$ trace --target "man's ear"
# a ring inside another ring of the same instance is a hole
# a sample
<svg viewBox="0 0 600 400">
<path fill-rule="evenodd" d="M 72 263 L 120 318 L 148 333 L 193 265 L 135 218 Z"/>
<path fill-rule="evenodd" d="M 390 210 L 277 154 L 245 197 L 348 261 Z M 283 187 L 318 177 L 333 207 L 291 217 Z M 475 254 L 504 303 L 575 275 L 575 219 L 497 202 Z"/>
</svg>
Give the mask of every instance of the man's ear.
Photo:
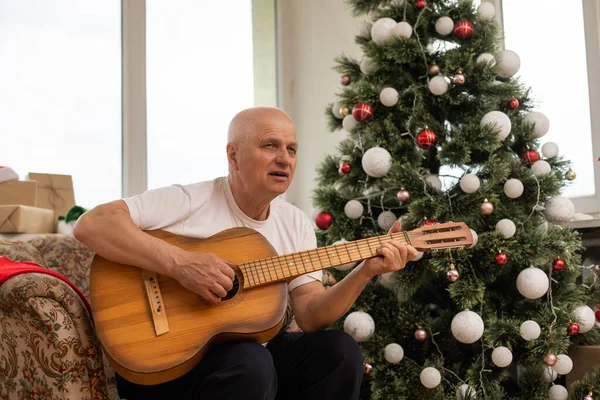
<svg viewBox="0 0 600 400">
<path fill-rule="evenodd" d="M 238 153 L 237 150 L 237 146 L 233 143 L 229 142 L 231 143 L 227 143 L 226 148 L 227 155 L 228 161 L 229 166 L 234 170 L 238 170 L 239 169 L 237 157 Z"/>
</svg>

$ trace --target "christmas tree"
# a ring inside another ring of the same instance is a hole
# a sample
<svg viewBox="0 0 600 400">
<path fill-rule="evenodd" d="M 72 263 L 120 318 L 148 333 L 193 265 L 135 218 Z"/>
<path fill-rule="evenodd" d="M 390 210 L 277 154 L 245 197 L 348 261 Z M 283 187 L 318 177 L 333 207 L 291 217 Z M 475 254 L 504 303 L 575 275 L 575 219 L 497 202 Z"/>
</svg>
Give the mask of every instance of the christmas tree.
<svg viewBox="0 0 600 400">
<path fill-rule="evenodd" d="M 318 168 L 318 185 L 313 194 L 320 245 L 331 245 L 385 234 L 399 217 L 406 231 L 449 221 L 465 222 L 473 232 L 474 244 L 465 250 L 421 254 L 403 270 L 377 277 L 367 287 L 347 315 L 331 328 L 345 329 L 361 343 L 365 360 L 364 399 L 567 399 L 564 377 L 573 368 L 568 353 L 569 345 L 600 343 L 594 315 L 596 296 L 593 274 L 582 274 L 580 237 L 565 225 L 575 213 L 571 202 L 559 193 L 576 176 L 554 142 L 540 143 L 549 128 L 549 119 L 535 107 L 528 88 L 519 80 L 520 55 L 503 47 L 492 3 L 475 4 L 468 0 L 352 0 L 347 2 L 353 13 L 367 18 L 355 39 L 364 56 L 358 60 L 341 54 L 335 61 L 342 82 L 334 103 L 325 109 L 331 131 L 342 129 L 348 132 L 335 154 L 327 155 Z M 329 269 L 337 280 L 348 274 L 353 264 Z"/>
</svg>

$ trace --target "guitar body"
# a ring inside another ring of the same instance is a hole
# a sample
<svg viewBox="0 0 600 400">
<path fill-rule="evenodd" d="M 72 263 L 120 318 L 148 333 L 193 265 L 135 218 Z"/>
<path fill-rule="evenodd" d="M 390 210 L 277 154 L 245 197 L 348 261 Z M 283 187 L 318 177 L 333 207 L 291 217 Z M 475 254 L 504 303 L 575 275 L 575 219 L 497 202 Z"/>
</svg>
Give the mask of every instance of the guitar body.
<svg viewBox="0 0 600 400">
<path fill-rule="evenodd" d="M 272 283 L 247 290 L 243 289 L 244 277 L 238 268 L 236 274 L 240 288 L 218 304 L 212 305 L 174 280 L 161 275 L 157 275 L 158 287 L 162 300 L 162 309 L 168 323 L 168 332 L 157 335 L 153 313 L 141 268 L 114 263 L 96 255 L 92 263 L 90 279 L 90 294 L 93 317 L 97 335 L 105 352 L 116 372 L 126 379 L 135 383 L 147 385 L 162 383 L 180 377 L 192 369 L 212 346 L 220 341 L 241 339 L 252 340 L 262 343 L 274 337 L 281 327 L 287 306 L 287 285 L 283 282 Z M 256 259 L 277 256 L 276 252 L 265 238 L 254 230 L 245 228 L 231 228 L 206 239 L 187 238 L 162 231 L 152 231 L 146 232 L 188 251 L 213 253 L 224 260 L 237 264 Z"/>
</svg>

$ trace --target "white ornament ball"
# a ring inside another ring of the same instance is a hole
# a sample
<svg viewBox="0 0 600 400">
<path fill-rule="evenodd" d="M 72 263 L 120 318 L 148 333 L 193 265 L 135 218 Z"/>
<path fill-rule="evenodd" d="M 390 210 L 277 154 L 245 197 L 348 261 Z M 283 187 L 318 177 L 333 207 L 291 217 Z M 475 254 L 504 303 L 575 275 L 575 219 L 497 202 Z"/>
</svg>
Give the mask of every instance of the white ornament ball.
<svg viewBox="0 0 600 400">
<path fill-rule="evenodd" d="M 493 4 L 488 2 L 482 2 L 480 6 L 477 9 L 477 13 L 480 18 L 486 20 L 491 20 L 495 15 L 495 8 Z"/>
<path fill-rule="evenodd" d="M 501 346 L 494 349 L 491 356 L 493 363 L 497 366 L 502 368 L 506 367 L 511 364 L 513 357 L 512 353 L 507 347 Z"/>
<path fill-rule="evenodd" d="M 557 354 L 557 359 L 556 363 L 552 367 L 556 372 L 558 374 L 562 375 L 566 375 L 570 373 L 573 367 L 573 362 L 571 358 L 567 355 L 563 354 L 559 354 L 558 356 Z"/>
<path fill-rule="evenodd" d="M 534 124 L 532 135 L 535 138 L 539 138 L 545 135 L 549 130 L 549 126 L 550 122 L 546 115 L 540 112 L 532 111 L 526 115 L 523 119 L 523 123 L 529 125 Z"/>
<path fill-rule="evenodd" d="M 536 177 L 541 177 L 546 175 L 550 173 L 551 171 L 551 167 L 549 163 L 543 160 L 538 160 L 540 161 L 537 161 L 531 166 L 531 170 Z"/>
<path fill-rule="evenodd" d="M 377 20 L 373 25 L 371 29 L 371 37 L 374 42 L 378 44 L 383 44 L 392 38 L 394 34 L 394 29 L 396 25 L 396 21 L 390 18 L 385 17 Z"/>
<path fill-rule="evenodd" d="M 423 252 L 417 252 L 417 254 L 415 258 L 410 261 L 415 262 L 421 260 L 424 254 Z"/>
<path fill-rule="evenodd" d="M 435 95 L 440 96 L 447 92 L 449 85 L 447 81 L 444 76 L 440 75 L 437 75 L 430 80 L 429 85 L 429 89 L 431 93 Z"/>
<path fill-rule="evenodd" d="M 473 236 L 473 244 L 468 247 L 470 248 L 475 247 L 475 246 L 479 240 L 479 236 L 477 236 L 477 232 L 476 232 L 472 229 L 470 229 L 471 233 L 471 236 Z"/>
<path fill-rule="evenodd" d="M 481 53 L 483 54 L 479 55 L 476 61 L 481 64 L 487 64 L 492 63 L 492 66 L 495 62 L 495 58 L 492 54 L 488 53 Z"/>
<path fill-rule="evenodd" d="M 373 25 L 371 22 L 367 21 L 363 21 L 361 22 L 360 22 L 358 27 L 359 31 L 359 35 L 369 39 L 371 31 Z"/>
<path fill-rule="evenodd" d="M 396 272 L 389 272 L 380 275 L 379 282 L 382 286 L 390 290 L 395 288 L 396 286 L 397 279 L 395 273 Z"/>
<path fill-rule="evenodd" d="M 555 381 L 558 376 L 557 372 L 552 368 L 554 367 L 546 366 L 544 367 L 543 368 L 543 380 L 548 383 Z"/>
<path fill-rule="evenodd" d="M 393 225 L 394 223 L 397 219 L 394 213 L 390 211 L 383 211 L 385 212 L 380 213 L 377 219 L 378 226 L 383 230 L 387 232 Z"/>
<path fill-rule="evenodd" d="M 399 362 L 403 359 L 404 355 L 404 351 L 403 349 L 399 344 L 395 343 L 391 343 L 386 346 L 384 350 L 384 356 L 386 360 L 387 361 L 394 364 Z"/>
<path fill-rule="evenodd" d="M 381 147 L 374 147 L 367 150 L 364 154 L 362 160 L 362 165 L 363 169 L 369 176 L 377 178 L 381 177 L 387 174 L 391 167 L 392 161 L 390 153 L 385 149 Z"/>
<path fill-rule="evenodd" d="M 408 23 L 403 21 L 396 24 L 396 25 L 393 30 L 394 35 L 398 37 L 409 38 L 412 36 L 413 30 L 412 26 Z"/>
<path fill-rule="evenodd" d="M 591 330 L 595 326 L 596 318 L 594 312 L 589 306 L 586 305 L 577 307 L 574 311 L 574 316 L 578 321 L 580 329 L 578 333 L 585 333 Z"/>
<path fill-rule="evenodd" d="M 380 102 L 385 106 L 390 107 L 396 105 L 398 102 L 399 95 L 396 89 L 389 87 L 383 89 L 380 93 Z"/>
<path fill-rule="evenodd" d="M 519 70 L 521 65 L 519 56 L 514 51 L 508 50 L 503 50 L 496 54 L 495 58 L 496 62 L 496 70 L 499 76 L 503 78 L 509 78 L 516 74 Z"/>
<path fill-rule="evenodd" d="M 460 186 L 462 190 L 466 193 L 473 193 L 477 191 L 479 189 L 480 185 L 480 181 L 476 174 L 465 174 L 460 180 Z"/>
<path fill-rule="evenodd" d="M 554 385 L 549 389 L 548 394 L 548 396 L 549 400 L 567 400 L 568 398 L 568 392 L 566 388 L 564 386 L 560 385 Z"/>
<path fill-rule="evenodd" d="M 450 17 L 444 16 L 442 17 L 441 17 L 436 21 L 435 28 L 438 34 L 444 36 L 448 35 L 453 32 L 454 26 L 454 22 Z"/>
<path fill-rule="evenodd" d="M 517 198 L 521 196 L 524 190 L 524 188 L 523 184 L 520 180 L 516 179 L 509 179 L 504 185 L 504 192 L 508 198 Z"/>
<path fill-rule="evenodd" d="M 431 174 L 433 175 L 428 175 L 425 179 L 428 184 L 438 191 L 442 191 L 442 183 L 440 179 L 437 174 Z"/>
<path fill-rule="evenodd" d="M 451 323 L 451 329 L 452 333 L 457 340 L 462 343 L 469 344 L 473 343 L 480 339 L 483 334 L 484 328 L 484 323 L 480 316 L 476 313 L 468 310 L 456 314 Z"/>
<path fill-rule="evenodd" d="M 527 341 L 535 340 L 539 337 L 541 333 L 541 329 L 538 323 L 532 320 L 529 320 L 522 323 L 520 327 L 520 334 L 523 339 Z"/>
<path fill-rule="evenodd" d="M 352 114 L 350 114 L 343 118 L 342 125 L 344 129 L 348 132 L 350 132 L 356 127 L 357 123 L 355 119 Z"/>
<path fill-rule="evenodd" d="M 339 102 L 334 102 L 332 107 L 332 111 L 335 117 L 339 119 L 343 119 L 343 117 L 340 113 L 340 110 L 342 106 Z"/>
<path fill-rule="evenodd" d="M 534 267 L 530 267 L 523 270 L 518 274 L 516 283 L 518 291 L 525 297 L 529 299 L 538 299 L 547 293 L 549 286 L 549 279 L 545 272 L 538 268 Z"/>
<path fill-rule="evenodd" d="M 498 221 L 495 227 L 496 232 L 500 233 L 503 238 L 506 239 L 513 237 L 516 232 L 516 226 L 512 220 L 508 219 L 503 219 L 499 221 Z"/>
<path fill-rule="evenodd" d="M 552 223 L 557 224 L 565 223 L 570 221 L 574 214 L 574 206 L 570 199 L 563 196 L 555 196 L 546 202 L 545 207 L 544 214 L 547 220 Z"/>
<path fill-rule="evenodd" d="M 457 400 L 475 400 L 476 398 L 476 391 L 474 388 L 467 384 L 462 384 L 457 388 L 456 395 Z"/>
<path fill-rule="evenodd" d="M 346 271 L 351 269 L 356 264 L 354 263 L 349 263 L 345 264 L 333 267 L 337 270 L 342 271 Z M 340 240 L 335 242 L 331 245 L 338 245 L 346 243 L 348 243 L 348 241 L 344 239 L 342 239 Z M 340 251 L 339 249 L 338 252 Z"/>
<path fill-rule="evenodd" d="M 363 215 L 364 209 L 363 204 L 356 200 L 351 200 L 346 203 L 346 204 L 344 208 L 344 212 L 347 217 L 351 219 L 357 219 L 361 217 Z"/>
<path fill-rule="evenodd" d="M 491 125 L 496 133 L 496 137 L 500 140 L 504 140 L 510 133 L 512 128 L 512 124 L 509 117 L 504 113 L 500 111 L 492 111 L 485 114 L 480 122 L 480 127 L 483 128 L 487 125 Z"/>
<path fill-rule="evenodd" d="M 361 61 L 360 65 L 360 69 L 363 74 L 368 75 L 372 74 L 377 71 L 377 66 L 375 62 L 370 58 L 365 56 Z"/>
<path fill-rule="evenodd" d="M 542 152 L 543 156 L 549 159 L 557 156 L 559 152 L 559 149 L 556 143 L 552 142 L 546 142 L 542 147 Z"/>
<path fill-rule="evenodd" d="M 352 336 L 357 342 L 362 342 L 368 339 L 374 332 L 375 326 L 373 318 L 367 313 L 360 311 L 356 311 L 349 314 L 346 318 L 344 322 L 343 328 L 345 332 Z"/>
<path fill-rule="evenodd" d="M 426 367 L 428 368 L 423 369 L 420 375 L 420 380 L 423 385 L 427 388 L 435 388 L 440 384 L 441 380 L 441 375 L 439 371 L 435 368 L 431 367 Z"/>
</svg>

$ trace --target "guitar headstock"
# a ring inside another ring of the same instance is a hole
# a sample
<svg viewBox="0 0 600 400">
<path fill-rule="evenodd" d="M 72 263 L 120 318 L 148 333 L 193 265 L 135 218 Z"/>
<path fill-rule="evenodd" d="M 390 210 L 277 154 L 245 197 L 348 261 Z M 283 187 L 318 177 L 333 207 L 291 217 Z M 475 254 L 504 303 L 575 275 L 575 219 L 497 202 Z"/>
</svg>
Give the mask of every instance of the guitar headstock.
<svg viewBox="0 0 600 400">
<path fill-rule="evenodd" d="M 471 246 L 473 242 L 472 232 L 464 222 L 452 222 L 422 227 L 409 232 L 410 240 L 413 247 L 421 252 L 450 250 L 464 248 Z"/>
</svg>

